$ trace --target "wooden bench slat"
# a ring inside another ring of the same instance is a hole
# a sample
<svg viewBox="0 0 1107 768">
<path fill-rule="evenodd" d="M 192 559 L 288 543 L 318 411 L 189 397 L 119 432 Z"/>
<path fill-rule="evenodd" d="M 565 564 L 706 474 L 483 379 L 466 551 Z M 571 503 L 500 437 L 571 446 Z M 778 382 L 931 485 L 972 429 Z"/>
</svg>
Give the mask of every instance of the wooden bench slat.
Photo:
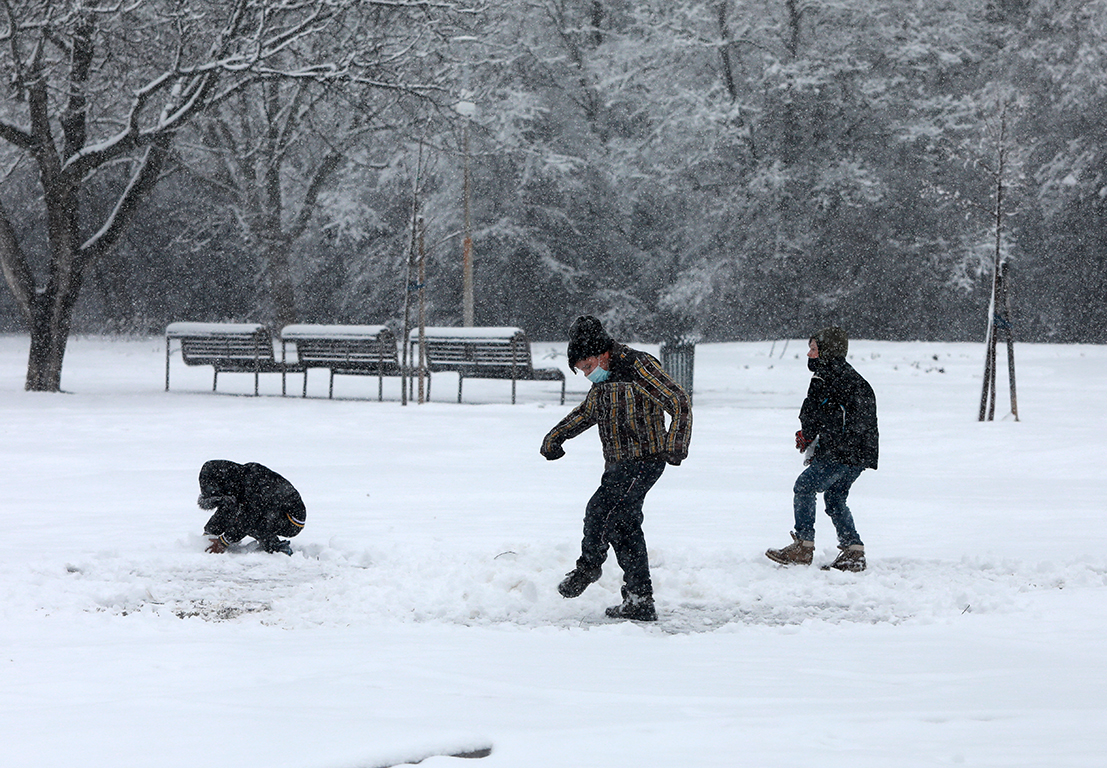
<svg viewBox="0 0 1107 768">
<path fill-rule="evenodd" d="M 255 397 L 259 392 L 259 377 L 261 373 L 282 373 L 282 395 L 285 390 L 285 373 L 300 371 L 297 367 L 276 359 L 272 335 L 268 328 L 259 324 L 173 323 L 166 328 L 166 391 L 170 386 L 170 357 L 172 340 L 178 342 L 183 363 L 190 366 L 211 365 L 214 370 L 212 390 L 217 391 L 218 373 L 253 373 L 255 377 Z"/>
<path fill-rule="evenodd" d="M 281 334 L 281 359 L 276 359 L 272 335 L 268 328 L 255 324 L 173 323 L 166 328 L 166 391 L 169 387 L 170 341 L 178 341 L 183 361 L 188 365 L 210 365 L 214 368 L 213 391 L 217 389 L 218 373 L 223 372 L 255 373 L 255 396 L 260 373 L 278 372 L 282 374 L 282 394 L 285 394 L 285 374 L 296 371 L 304 374 L 303 397 L 307 390 L 307 370 L 313 367 L 329 369 L 330 373 L 329 397 L 333 397 L 334 375 L 375 375 L 379 377 L 378 398 L 383 400 L 383 376 L 404 376 L 405 371 L 399 359 L 395 337 L 386 326 L 299 325 L 286 327 Z M 450 371 L 459 374 L 458 403 L 461 399 L 464 378 L 510 379 L 512 383 L 512 403 L 516 402 L 516 382 L 526 380 L 561 381 L 561 404 L 565 397 L 565 374 L 560 368 L 534 368 L 530 345 L 520 328 L 427 328 L 424 342 L 425 372 L 429 379 L 433 371 Z M 295 345 L 295 361 L 289 361 L 287 344 Z M 413 352 L 419 341 L 414 330 L 409 338 Z M 414 376 L 416 370 L 409 368 L 406 373 Z"/>
<path fill-rule="evenodd" d="M 511 379 L 512 383 L 512 403 L 515 403 L 515 386 L 517 381 L 530 380 L 560 380 L 562 384 L 561 404 L 564 404 L 565 386 L 564 371 L 556 368 L 534 369 L 530 344 L 521 328 L 425 328 L 422 343 L 428 370 L 456 372 L 459 376 L 458 399 L 461 403 L 463 378 Z M 420 342 L 415 330 L 408 337 L 413 351 Z"/>
<path fill-rule="evenodd" d="M 304 370 L 304 385 L 302 397 L 307 397 L 307 369 L 312 368 L 327 368 L 330 374 L 329 397 L 333 398 L 334 376 L 339 375 L 378 376 L 378 399 L 383 401 L 383 376 L 403 376 L 404 370 L 399 359 L 395 335 L 386 326 L 299 325 L 287 327 L 281 331 L 282 349 L 294 344 L 297 362 Z"/>
</svg>

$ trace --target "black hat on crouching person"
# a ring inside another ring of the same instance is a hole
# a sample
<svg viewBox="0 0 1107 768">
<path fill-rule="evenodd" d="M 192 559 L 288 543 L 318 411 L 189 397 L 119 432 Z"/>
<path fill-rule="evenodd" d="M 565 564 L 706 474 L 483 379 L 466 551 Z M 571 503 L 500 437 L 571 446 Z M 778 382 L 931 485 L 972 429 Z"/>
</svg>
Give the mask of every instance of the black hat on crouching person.
<svg viewBox="0 0 1107 768">
<path fill-rule="evenodd" d="M 607 334 L 599 320 L 592 316 L 588 315 L 578 317 L 572 324 L 569 331 L 569 341 L 567 355 L 570 369 L 575 372 L 577 363 L 590 357 L 600 355 L 612 349 L 614 345 L 613 339 Z"/>
<path fill-rule="evenodd" d="M 821 330 L 811 338 L 817 343 L 819 358 L 846 358 L 848 351 L 848 337 L 845 331 L 839 327 L 829 327 Z"/>
</svg>

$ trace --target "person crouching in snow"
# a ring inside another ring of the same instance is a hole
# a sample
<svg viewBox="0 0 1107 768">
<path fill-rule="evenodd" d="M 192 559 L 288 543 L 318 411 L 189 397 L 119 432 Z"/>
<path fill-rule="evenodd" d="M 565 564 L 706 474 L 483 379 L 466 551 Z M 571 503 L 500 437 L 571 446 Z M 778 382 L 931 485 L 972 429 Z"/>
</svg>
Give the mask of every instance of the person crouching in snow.
<svg viewBox="0 0 1107 768">
<path fill-rule="evenodd" d="M 550 461 L 566 455 L 561 444 L 597 425 L 605 463 L 600 485 L 586 505 L 581 553 L 575 567 L 558 586 L 561 596 L 574 599 L 599 578 L 610 545 L 623 572 L 622 603 L 605 610 L 608 617 L 654 622 L 656 614 L 646 546 L 642 529 L 644 497 L 661 475 L 667 463 L 678 466 L 687 456 L 691 432 L 691 404 L 688 396 L 651 355 L 614 342 L 594 316 L 581 316 L 571 325 L 567 360 L 574 373 L 578 367 L 593 384 L 584 400 L 544 437 L 540 453 Z M 666 429 L 665 413 L 672 418 Z"/>
<path fill-rule="evenodd" d="M 782 565 L 809 565 L 813 560 L 817 493 L 824 493 L 825 509 L 836 529 L 840 553 L 834 561 L 822 568 L 858 572 L 866 569 L 865 550 L 846 502 L 852 485 L 866 468 L 876 469 L 878 461 L 878 432 L 876 398 L 871 386 L 846 360 L 848 337 L 842 328 L 830 327 L 820 331 L 809 340 L 808 367 L 813 373 L 808 392 L 800 411 L 801 430 L 796 433 L 796 447 L 803 453 L 814 447 L 806 469 L 794 484 L 794 529 L 790 546 L 765 551 L 768 558 Z"/>
<path fill-rule="evenodd" d="M 210 460 L 203 465 L 199 475 L 200 496 L 197 503 L 202 510 L 216 510 L 204 527 L 204 534 L 212 536 L 207 552 L 220 553 L 247 536 L 256 539 L 261 549 L 267 552 L 280 552 L 291 555 L 292 551 L 287 539 L 296 536 L 306 524 L 306 510 L 299 493 L 288 480 L 263 465 L 256 463 L 240 464 L 225 460 Z"/>
</svg>

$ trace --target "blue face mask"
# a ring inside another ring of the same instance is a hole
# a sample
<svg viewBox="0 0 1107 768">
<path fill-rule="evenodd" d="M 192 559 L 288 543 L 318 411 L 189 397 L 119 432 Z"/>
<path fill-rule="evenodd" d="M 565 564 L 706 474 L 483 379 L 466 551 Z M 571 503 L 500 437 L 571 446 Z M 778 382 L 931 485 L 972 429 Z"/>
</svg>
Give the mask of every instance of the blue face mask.
<svg viewBox="0 0 1107 768">
<path fill-rule="evenodd" d="M 604 382 L 609 378 L 610 372 L 602 367 L 597 366 L 591 373 L 587 374 L 587 378 L 594 384 L 599 384 Z"/>
</svg>

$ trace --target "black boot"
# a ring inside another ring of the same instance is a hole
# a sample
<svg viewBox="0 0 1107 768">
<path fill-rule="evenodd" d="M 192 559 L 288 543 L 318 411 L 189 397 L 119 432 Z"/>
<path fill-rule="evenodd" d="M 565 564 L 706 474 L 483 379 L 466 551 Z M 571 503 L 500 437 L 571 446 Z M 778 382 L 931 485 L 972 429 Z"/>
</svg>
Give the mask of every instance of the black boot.
<svg viewBox="0 0 1107 768">
<path fill-rule="evenodd" d="M 589 585 L 598 580 L 602 572 L 600 568 L 583 568 L 579 566 L 567 574 L 565 579 L 558 586 L 558 591 L 564 598 L 575 598 L 581 595 Z"/>
<path fill-rule="evenodd" d="M 275 537 L 257 540 L 261 549 L 268 553 L 282 553 L 291 556 L 293 553 L 288 541 Z"/>
<path fill-rule="evenodd" d="M 657 620 L 656 610 L 652 596 L 639 596 L 627 591 L 625 587 L 622 589 L 623 601 L 620 605 L 607 608 L 605 613 L 609 618 L 651 622 Z"/>
</svg>

